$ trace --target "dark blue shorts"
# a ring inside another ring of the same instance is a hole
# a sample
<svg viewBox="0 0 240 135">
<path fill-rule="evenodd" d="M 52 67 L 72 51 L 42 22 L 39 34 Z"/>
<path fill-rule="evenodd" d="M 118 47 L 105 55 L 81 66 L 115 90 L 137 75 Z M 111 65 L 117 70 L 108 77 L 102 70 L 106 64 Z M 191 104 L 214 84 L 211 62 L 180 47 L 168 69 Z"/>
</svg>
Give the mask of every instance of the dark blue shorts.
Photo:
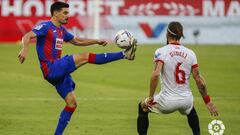
<svg viewBox="0 0 240 135">
<path fill-rule="evenodd" d="M 62 98 L 63 98 L 64 100 L 68 93 L 73 91 L 75 87 L 75 84 L 70 74 L 71 73 L 76 70 L 76 69 L 72 54 L 71 56 L 66 55 L 60 59 L 55 61 L 49 65 L 49 73 L 45 79 L 50 83 L 56 87 L 57 91 Z"/>
</svg>

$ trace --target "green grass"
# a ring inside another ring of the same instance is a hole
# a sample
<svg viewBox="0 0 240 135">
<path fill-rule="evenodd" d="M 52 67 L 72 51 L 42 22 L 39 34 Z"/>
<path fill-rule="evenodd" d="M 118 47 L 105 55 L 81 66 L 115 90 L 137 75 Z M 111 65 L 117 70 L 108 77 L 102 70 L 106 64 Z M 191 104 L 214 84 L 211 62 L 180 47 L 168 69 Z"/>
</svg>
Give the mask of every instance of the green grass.
<svg viewBox="0 0 240 135">
<path fill-rule="evenodd" d="M 80 68 L 72 74 L 77 85 L 75 91 L 79 102 L 79 106 L 74 114 L 70 123 L 65 132 L 66 135 L 136 135 L 136 128 L 137 106 L 138 102 L 148 94 L 149 79 L 153 68 L 153 57 L 154 51 L 161 46 L 154 45 L 149 46 L 139 46 L 135 61 L 122 60 L 104 65 L 92 65 L 88 64 Z M 59 114 L 65 105 L 52 86 L 43 79 L 41 72 L 39 68 L 39 64 L 34 46 L 32 46 L 25 63 L 21 65 L 17 60 L 17 56 L 20 49 L 20 45 L 16 45 L 0 44 L 0 130 L 0 135 L 49 135 L 53 134 L 58 120 Z M 221 119 L 224 123 L 226 128 L 225 135 L 238 135 L 238 131 L 240 120 L 240 89 L 240 46 L 188 46 L 196 52 L 201 71 L 207 82 L 209 93 L 219 110 L 220 116 L 216 119 Z M 149 135 L 190 135 L 191 131 L 188 125 L 185 117 L 177 112 L 169 115 L 162 115 L 150 114 L 150 120 Z M 208 123 L 216 117 L 211 117 L 200 96 L 192 79 L 191 80 L 191 86 L 195 99 L 195 107 L 199 115 L 202 134 L 208 135 L 207 127 Z M 118 51 L 119 49 L 112 45 L 105 47 L 96 46 L 88 47 L 77 47 L 65 45 L 63 54 L 71 54 L 91 51 L 95 52 Z"/>
</svg>

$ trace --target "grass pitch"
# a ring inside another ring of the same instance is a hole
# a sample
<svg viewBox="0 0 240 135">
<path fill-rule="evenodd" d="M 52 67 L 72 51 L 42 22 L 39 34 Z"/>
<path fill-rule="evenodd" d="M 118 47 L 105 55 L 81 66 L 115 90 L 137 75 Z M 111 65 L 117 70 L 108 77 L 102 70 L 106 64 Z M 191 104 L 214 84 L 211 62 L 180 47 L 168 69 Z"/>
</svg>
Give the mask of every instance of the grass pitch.
<svg viewBox="0 0 240 135">
<path fill-rule="evenodd" d="M 137 105 L 140 100 L 148 95 L 149 81 L 153 66 L 153 56 L 155 49 L 161 46 L 154 45 L 149 46 L 139 46 L 137 52 L 135 61 L 122 60 L 103 65 L 94 65 L 88 64 L 81 67 L 72 74 L 76 84 L 75 91 L 79 101 L 79 105 L 72 118 L 70 123 L 65 131 L 65 135 L 137 135 L 136 127 Z M 31 48 L 27 58 L 23 65 L 19 64 L 17 57 L 21 45 L 5 44 L 0 44 L 0 130 L 0 135 L 50 135 L 54 133 L 59 115 L 65 104 L 58 95 L 53 86 L 43 79 L 40 69 L 34 44 Z M 193 80 L 191 78 L 191 86 L 195 99 L 194 103 L 200 119 L 201 129 L 203 135 L 208 135 L 208 123 L 215 119 L 219 119 L 223 121 L 226 128 L 225 135 L 238 135 L 240 119 L 240 84 L 240 46 L 208 46 L 201 45 L 197 46 L 187 46 L 196 52 L 202 75 L 205 77 L 210 95 L 219 109 L 220 117 L 211 117 L 200 96 Z M 149 114 L 150 124 L 149 135 L 190 135 L 191 131 L 188 126 L 186 117 L 181 115 L 177 112 L 169 115 L 165 115 Z M 94 46 L 90 47 L 77 47 L 65 45 L 63 49 L 63 54 L 71 54 L 91 51 L 92 52 L 109 52 L 120 50 L 115 46 L 111 45 L 107 47 Z"/>
</svg>

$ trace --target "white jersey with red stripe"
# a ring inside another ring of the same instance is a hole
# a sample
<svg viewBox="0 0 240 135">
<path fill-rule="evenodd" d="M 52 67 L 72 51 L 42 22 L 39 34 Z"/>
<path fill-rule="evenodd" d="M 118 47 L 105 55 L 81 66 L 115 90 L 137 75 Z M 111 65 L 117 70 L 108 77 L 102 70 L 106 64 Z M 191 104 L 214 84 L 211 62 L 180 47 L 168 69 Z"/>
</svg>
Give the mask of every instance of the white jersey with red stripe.
<svg viewBox="0 0 240 135">
<path fill-rule="evenodd" d="M 159 61 L 163 63 L 163 67 L 160 75 L 161 89 L 160 95 L 161 94 L 169 98 L 173 97 L 174 99 L 178 98 L 183 99 L 181 98 L 192 96 L 192 93 L 189 84 L 189 80 L 191 73 L 192 68 L 198 67 L 197 60 L 195 53 L 191 50 L 181 45 L 177 45 L 169 44 L 156 50 L 155 54 L 154 61 Z"/>
</svg>

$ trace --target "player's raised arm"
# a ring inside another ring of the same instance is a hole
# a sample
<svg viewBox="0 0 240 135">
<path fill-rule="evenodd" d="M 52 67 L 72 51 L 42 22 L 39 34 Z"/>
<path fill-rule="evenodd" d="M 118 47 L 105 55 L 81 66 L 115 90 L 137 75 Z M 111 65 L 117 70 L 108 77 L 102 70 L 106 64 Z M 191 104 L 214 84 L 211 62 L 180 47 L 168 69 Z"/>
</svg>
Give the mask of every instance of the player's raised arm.
<svg viewBox="0 0 240 135">
<path fill-rule="evenodd" d="M 218 111 L 216 107 L 212 102 L 209 95 L 208 96 L 206 84 L 203 77 L 200 75 L 198 67 L 192 69 L 192 74 L 197 86 L 200 93 L 201 94 L 204 101 L 207 106 L 208 110 L 210 111 L 211 115 L 217 116 L 218 115 Z"/>
<path fill-rule="evenodd" d="M 33 32 L 31 31 L 27 33 L 22 37 L 22 48 L 20 52 L 19 53 L 18 58 L 21 64 L 25 61 L 29 48 L 30 41 L 31 39 L 36 37 L 36 34 Z"/>
<path fill-rule="evenodd" d="M 108 45 L 107 44 L 107 41 L 103 40 L 89 39 L 87 39 L 79 38 L 76 37 L 74 38 L 69 42 L 72 44 L 78 46 L 86 46 L 98 44 L 104 46 Z"/>
</svg>

